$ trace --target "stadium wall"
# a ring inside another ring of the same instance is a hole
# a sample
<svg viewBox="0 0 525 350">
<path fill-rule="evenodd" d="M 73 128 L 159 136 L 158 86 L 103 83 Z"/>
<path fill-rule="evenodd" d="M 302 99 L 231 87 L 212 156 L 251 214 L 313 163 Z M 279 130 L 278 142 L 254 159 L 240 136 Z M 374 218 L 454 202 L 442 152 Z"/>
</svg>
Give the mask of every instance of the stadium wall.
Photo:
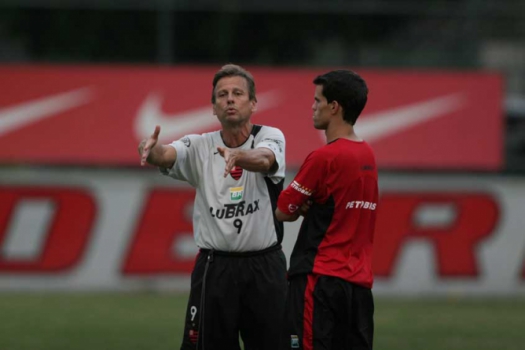
<svg viewBox="0 0 525 350">
<path fill-rule="evenodd" d="M 0 171 L 0 291 L 188 291 L 191 270 L 197 249 L 193 241 L 191 218 L 194 191 L 181 183 L 162 176 L 154 170 L 122 170 L 71 168 L 5 168 Z M 494 175 L 380 173 L 380 193 L 374 262 L 376 294 L 396 295 L 523 295 L 525 291 L 525 178 Z M 299 227 L 299 222 L 286 225 L 284 249 L 289 258 Z M 288 173 L 288 183 L 294 174 Z"/>
</svg>

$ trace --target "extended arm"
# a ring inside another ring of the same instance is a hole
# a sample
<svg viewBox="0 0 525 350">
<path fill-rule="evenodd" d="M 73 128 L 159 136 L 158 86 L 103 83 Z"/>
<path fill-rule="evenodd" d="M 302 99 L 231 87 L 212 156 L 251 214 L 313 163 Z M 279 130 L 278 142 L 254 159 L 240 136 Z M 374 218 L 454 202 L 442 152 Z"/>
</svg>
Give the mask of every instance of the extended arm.
<svg viewBox="0 0 525 350">
<path fill-rule="evenodd" d="M 177 158 L 177 154 L 176 149 L 170 146 L 157 144 L 158 140 L 158 136 L 160 132 L 160 126 L 156 126 L 155 130 L 151 136 L 147 139 L 142 140 L 139 145 L 138 148 L 139 155 L 141 156 L 141 166 L 145 165 L 146 162 L 153 165 L 169 169 L 172 168 Z"/>
<path fill-rule="evenodd" d="M 226 163 L 224 177 L 228 175 L 234 166 L 238 166 L 246 170 L 254 172 L 269 173 L 275 172 L 277 165 L 276 159 L 274 153 L 269 149 L 264 147 L 248 150 L 232 150 L 218 146 L 217 149 L 224 158 Z"/>
</svg>

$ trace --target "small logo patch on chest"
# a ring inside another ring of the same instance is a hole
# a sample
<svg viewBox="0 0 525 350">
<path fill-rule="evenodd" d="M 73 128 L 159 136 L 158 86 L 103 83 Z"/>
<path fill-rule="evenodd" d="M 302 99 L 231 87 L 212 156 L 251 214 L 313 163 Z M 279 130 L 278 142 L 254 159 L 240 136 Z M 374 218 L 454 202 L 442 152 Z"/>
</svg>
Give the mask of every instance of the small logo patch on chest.
<svg viewBox="0 0 525 350">
<path fill-rule="evenodd" d="M 230 199 L 233 201 L 238 201 L 242 199 L 243 197 L 243 187 L 233 187 L 235 188 L 230 188 Z"/>
<path fill-rule="evenodd" d="M 243 171 L 243 169 L 237 166 L 235 166 L 230 172 L 230 174 L 235 180 L 239 180 L 241 178 Z"/>
</svg>

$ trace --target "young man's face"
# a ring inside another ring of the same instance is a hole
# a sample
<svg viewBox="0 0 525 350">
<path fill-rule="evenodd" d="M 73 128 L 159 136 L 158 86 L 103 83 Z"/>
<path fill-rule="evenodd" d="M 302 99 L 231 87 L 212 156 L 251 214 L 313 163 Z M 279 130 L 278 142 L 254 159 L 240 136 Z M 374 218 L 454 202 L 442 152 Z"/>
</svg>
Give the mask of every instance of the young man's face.
<svg viewBox="0 0 525 350">
<path fill-rule="evenodd" d="M 314 97 L 314 102 L 312 106 L 314 127 L 317 129 L 323 130 L 327 129 L 330 119 L 331 114 L 330 111 L 330 106 L 327 102 L 326 98 L 323 94 L 323 85 L 316 85 Z"/>
<path fill-rule="evenodd" d="M 214 93 L 215 95 L 215 102 L 213 105 L 213 111 L 220 121 L 222 125 L 237 125 L 242 124 L 249 120 L 251 115 L 256 109 L 256 101 L 249 98 L 248 84 L 245 78 L 237 76 L 231 77 L 224 77 L 217 82 Z"/>
</svg>

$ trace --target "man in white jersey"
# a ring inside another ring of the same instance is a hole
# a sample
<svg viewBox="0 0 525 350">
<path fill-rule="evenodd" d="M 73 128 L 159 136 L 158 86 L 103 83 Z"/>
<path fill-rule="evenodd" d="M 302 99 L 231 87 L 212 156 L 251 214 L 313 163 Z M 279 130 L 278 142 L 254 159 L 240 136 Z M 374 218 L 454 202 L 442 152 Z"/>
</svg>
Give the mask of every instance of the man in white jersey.
<svg viewBox="0 0 525 350">
<path fill-rule="evenodd" d="M 222 126 L 221 130 L 200 135 L 188 135 L 168 145 L 156 144 L 161 127 L 157 126 L 151 137 L 142 141 L 139 146 L 142 166 L 146 162 L 159 167 L 164 174 L 189 183 L 196 188 L 193 222 L 195 242 L 200 249 L 191 278 L 191 292 L 187 310 L 182 349 L 239 349 L 239 333 L 247 350 L 258 349 L 277 350 L 283 319 L 287 284 L 286 277 L 286 260 L 281 248 L 283 226 L 274 216 L 278 196 L 282 190 L 285 173 L 285 139 L 283 133 L 277 128 L 252 124 L 250 119 L 257 106 L 254 79 L 250 73 L 237 65 L 229 64 L 222 67 L 214 76 L 212 94 L 213 114 L 217 116 Z"/>
</svg>

